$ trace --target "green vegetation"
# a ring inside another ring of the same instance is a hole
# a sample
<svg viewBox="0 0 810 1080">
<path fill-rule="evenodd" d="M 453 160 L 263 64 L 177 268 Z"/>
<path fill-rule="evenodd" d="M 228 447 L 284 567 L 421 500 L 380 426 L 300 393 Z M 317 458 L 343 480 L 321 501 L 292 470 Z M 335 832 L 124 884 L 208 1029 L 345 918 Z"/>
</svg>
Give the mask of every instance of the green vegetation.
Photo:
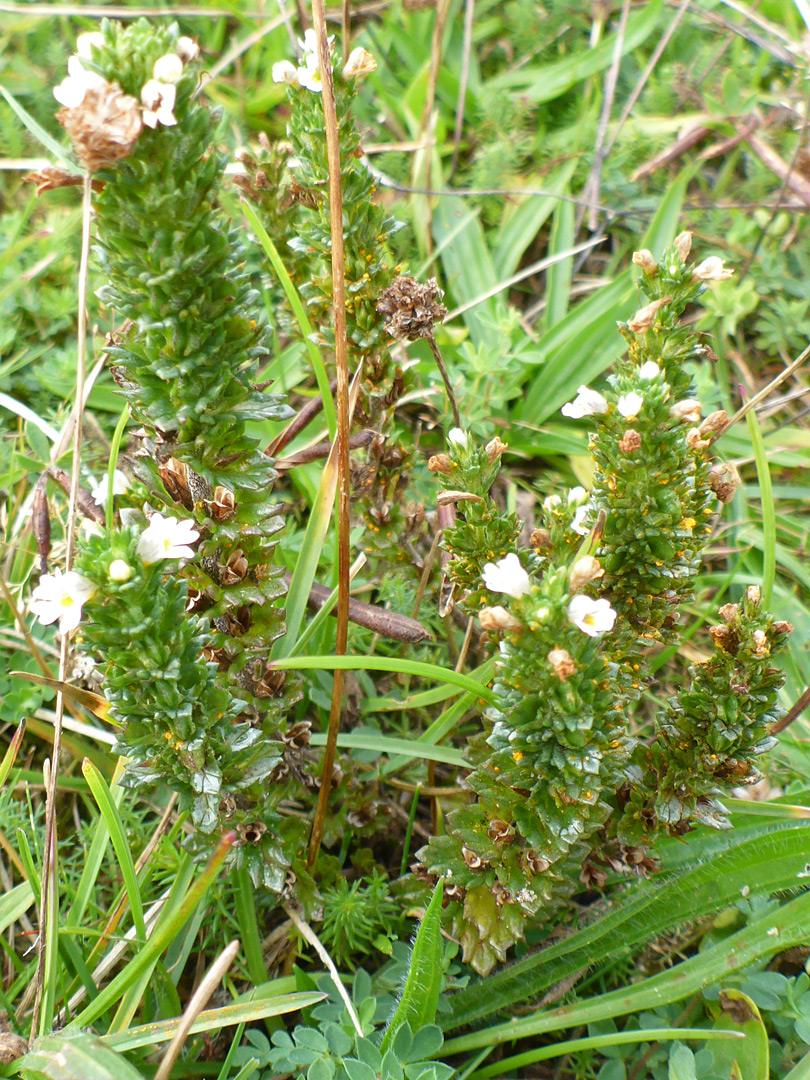
<svg viewBox="0 0 810 1080">
<path fill-rule="evenodd" d="M 323 36 L 321 0 L 287 18 L 236 0 L 145 17 L 128 2 L 99 21 L 72 8 L 8 5 L 0 29 L 0 381 L 2 501 L 0 744 L 0 1074 L 32 1080 L 143 1080 L 208 1076 L 226 1080 L 442 1080 L 509 1076 L 591 1080 L 799 1080 L 810 1075 L 810 767 L 802 696 L 810 683 L 810 591 L 804 351 L 810 329 L 805 4 L 533 3 L 448 0 L 329 10 Z"/>
</svg>

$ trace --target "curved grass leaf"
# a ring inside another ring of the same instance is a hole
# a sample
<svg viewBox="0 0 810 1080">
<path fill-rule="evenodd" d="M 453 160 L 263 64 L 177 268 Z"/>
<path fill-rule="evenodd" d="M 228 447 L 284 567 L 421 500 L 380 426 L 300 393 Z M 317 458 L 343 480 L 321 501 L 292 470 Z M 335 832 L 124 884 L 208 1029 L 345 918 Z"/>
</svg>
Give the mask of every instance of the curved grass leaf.
<svg viewBox="0 0 810 1080">
<path fill-rule="evenodd" d="M 749 895 L 761 895 L 804 884 L 810 837 L 809 827 L 798 822 L 752 828 L 741 838 L 736 832 L 721 834 L 700 858 L 675 871 L 656 877 L 638 886 L 631 895 L 596 923 L 547 948 L 525 958 L 450 997 L 450 1012 L 440 1019 L 447 1031 L 538 996 L 559 982 L 598 962 L 629 956 L 648 940 L 685 920 L 697 918 L 717 910 L 739 898 L 747 885 Z"/>
<path fill-rule="evenodd" d="M 48 1080 L 144 1080 L 143 1074 L 120 1055 L 102 1043 L 98 1037 L 86 1033 L 70 1038 L 59 1035 L 48 1036 L 37 1040 L 32 1051 L 18 1061 L 23 1077 L 44 1077 Z"/>
</svg>

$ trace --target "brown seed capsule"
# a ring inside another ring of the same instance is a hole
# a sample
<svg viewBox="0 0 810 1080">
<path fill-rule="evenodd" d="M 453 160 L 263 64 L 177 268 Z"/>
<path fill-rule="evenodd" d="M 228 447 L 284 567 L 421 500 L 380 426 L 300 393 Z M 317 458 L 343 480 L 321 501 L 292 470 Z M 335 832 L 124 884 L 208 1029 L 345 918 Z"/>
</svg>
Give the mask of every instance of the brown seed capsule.
<svg viewBox="0 0 810 1080">
<path fill-rule="evenodd" d="M 710 442 L 701 438 L 699 428 L 692 428 L 687 432 L 686 439 L 686 443 L 689 448 L 695 450 L 703 449 L 709 446 Z"/>
<path fill-rule="evenodd" d="M 746 597 L 749 602 L 754 605 L 758 605 L 761 601 L 761 588 L 757 585 L 752 585 L 746 588 Z"/>
<path fill-rule="evenodd" d="M 739 605 L 734 603 L 729 603 L 719 609 L 719 614 L 725 623 L 730 625 L 734 620 L 738 614 L 739 610 Z"/>
<path fill-rule="evenodd" d="M 776 635 L 781 635 L 791 633 L 795 627 L 787 620 L 779 620 L 772 623 L 771 628 L 772 633 Z"/>
<path fill-rule="evenodd" d="M 45 575 L 48 571 L 48 558 L 51 547 L 51 525 L 44 476 L 36 485 L 31 510 L 31 517 L 36 544 L 40 560 L 40 572 Z"/>
<path fill-rule="evenodd" d="M 621 452 L 625 454 L 633 453 L 641 447 L 641 436 L 639 432 L 633 429 L 627 429 L 620 440 L 618 445 Z"/>
<path fill-rule="evenodd" d="M 0 1035 L 0 1064 L 10 1064 L 25 1055 L 28 1051 L 28 1045 L 26 1040 L 20 1036 L 10 1032 L 2 1032 Z"/>
<path fill-rule="evenodd" d="M 531 534 L 529 542 L 532 547 L 539 550 L 548 549 L 552 547 L 550 532 L 544 528 L 536 528 Z"/>
<path fill-rule="evenodd" d="M 434 473 L 438 473 L 448 475 L 452 472 L 454 466 L 450 458 L 444 454 L 438 454 L 430 457 L 428 464 L 428 470 Z"/>
<path fill-rule="evenodd" d="M 69 134 L 77 154 L 87 169 L 92 172 L 108 167 L 131 154 L 143 128 L 141 107 L 137 99 L 124 93 L 117 83 L 105 83 L 101 86 L 86 90 L 82 104 L 74 108 L 63 108 L 57 115 L 57 119 Z"/>
<path fill-rule="evenodd" d="M 522 859 L 527 872 L 533 875 L 537 875 L 545 872 L 551 865 L 549 861 L 541 856 L 534 849 L 530 849 L 523 854 Z"/>
<path fill-rule="evenodd" d="M 504 904 L 511 901 L 511 896 L 508 891 L 500 882 L 496 881 L 491 888 L 491 893 L 495 901 L 496 906 L 500 908 L 504 906 Z"/>
<path fill-rule="evenodd" d="M 664 297 L 654 301 L 640 309 L 627 324 L 628 329 L 635 333 L 641 333 L 647 331 L 655 322 L 658 311 L 663 307 L 672 301 L 672 296 L 668 295 Z"/>
<path fill-rule="evenodd" d="M 236 506 L 234 494 L 231 490 L 224 486 L 219 485 L 215 488 L 213 499 L 209 500 L 203 500 L 205 506 L 210 516 L 215 520 L 222 523 L 232 517 L 235 512 Z"/>
<path fill-rule="evenodd" d="M 718 647 L 727 651 L 731 651 L 728 647 L 734 636 L 730 626 L 723 624 L 720 624 L 710 627 L 709 632 L 713 642 Z"/>
<path fill-rule="evenodd" d="M 647 249 L 643 249 L 632 253 L 632 263 L 639 266 L 645 275 L 652 276 L 658 272 L 658 265 L 651 252 Z"/>
<path fill-rule="evenodd" d="M 237 832 L 241 841 L 247 844 L 258 844 L 267 830 L 267 826 L 261 821 L 257 821 L 246 824 L 242 824 L 237 827 Z"/>
<path fill-rule="evenodd" d="M 487 829 L 487 835 L 493 842 L 501 844 L 510 843 L 515 839 L 515 830 L 513 826 L 501 819 L 491 819 Z"/>
<path fill-rule="evenodd" d="M 462 846 L 462 856 L 468 868 L 474 870 L 482 868 L 484 865 L 484 860 L 474 852 L 466 846 Z"/>
<path fill-rule="evenodd" d="M 728 423 L 728 417 L 725 411 L 721 409 L 711 413 L 706 417 L 700 425 L 699 430 L 701 436 L 713 435 L 724 430 Z"/>
<path fill-rule="evenodd" d="M 720 501 L 725 504 L 730 502 L 741 483 L 741 479 L 735 466 L 729 462 L 715 464 L 710 470 L 709 481 L 710 487 Z"/>
<path fill-rule="evenodd" d="M 485 451 L 488 460 L 490 464 L 494 463 L 504 452 L 509 447 L 496 435 L 491 441 L 486 444 Z"/>
<path fill-rule="evenodd" d="M 687 260 L 691 251 L 692 241 L 692 233 L 689 231 L 683 231 L 675 238 L 674 247 L 682 262 L 685 263 Z"/>
</svg>

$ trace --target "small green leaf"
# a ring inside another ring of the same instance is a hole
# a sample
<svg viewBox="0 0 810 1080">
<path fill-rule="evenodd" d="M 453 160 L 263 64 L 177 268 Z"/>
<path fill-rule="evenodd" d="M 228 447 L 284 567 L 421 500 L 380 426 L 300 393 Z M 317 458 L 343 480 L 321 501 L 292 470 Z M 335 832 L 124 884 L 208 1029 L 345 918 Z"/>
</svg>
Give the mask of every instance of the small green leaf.
<svg viewBox="0 0 810 1080">
<path fill-rule="evenodd" d="M 668 1075 L 669 1080 L 697 1080 L 695 1069 L 694 1053 L 684 1044 L 675 1044 L 670 1053 Z"/>
<path fill-rule="evenodd" d="M 714 1028 L 735 1030 L 744 1034 L 745 1038 L 721 1040 L 712 1043 L 713 1069 L 720 1075 L 739 1076 L 739 1080 L 765 1080 L 769 1075 L 769 1046 L 768 1035 L 757 1006 L 752 999 L 738 990 L 730 989 L 720 992 L 722 1008 L 715 1019 Z"/>
<path fill-rule="evenodd" d="M 143 1080 L 143 1075 L 123 1057 L 105 1045 L 95 1036 L 83 1034 L 73 1038 L 58 1036 L 49 1036 L 36 1041 L 32 1051 L 17 1063 L 23 1076 L 34 1075 L 45 1077 L 49 1080 Z"/>
<path fill-rule="evenodd" d="M 415 939 L 409 970 L 400 1002 L 388 1026 L 380 1048 L 383 1055 L 391 1046 L 399 1030 L 407 1023 L 413 1032 L 434 1021 L 438 1004 L 442 970 L 441 907 L 443 892 L 443 879 L 439 879 Z"/>
</svg>

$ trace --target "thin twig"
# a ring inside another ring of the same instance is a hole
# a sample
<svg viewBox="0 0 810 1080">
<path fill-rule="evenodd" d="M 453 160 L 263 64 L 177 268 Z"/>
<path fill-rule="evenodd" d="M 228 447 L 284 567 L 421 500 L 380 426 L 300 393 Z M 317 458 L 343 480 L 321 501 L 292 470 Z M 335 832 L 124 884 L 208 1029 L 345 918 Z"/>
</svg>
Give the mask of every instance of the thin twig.
<svg viewBox="0 0 810 1080">
<path fill-rule="evenodd" d="M 309 925 L 298 914 L 293 908 L 284 906 L 284 910 L 301 935 L 315 950 L 326 967 L 341 998 L 345 1005 L 356 1031 L 359 1036 L 363 1037 L 363 1029 L 351 1000 L 344 986 L 337 968 L 325 948 Z M 319 0 L 313 0 L 313 9 L 315 4 Z"/>
<path fill-rule="evenodd" d="M 720 438 L 734 425 L 744 418 L 749 411 L 754 408 L 775 389 L 785 381 L 810 355 L 810 345 L 808 345 L 794 362 L 790 364 L 766 386 L 751 397 L 729 420 L 725 427 L 711 438 L 711 443 Z"/>
<path fill-rule="evenodd" d="M 598 222 L 598 201 L 602 166 L 605 156 L 604 145 L 620 67 L 631 0 L 624 0 L 617 32 L 611 64 L 605 79 L 603 102 L 599 120 L 592 167 L 584 189 L 585 198 L 590 202 L 588 213 L 588 227 L 592 232 L 596 229 Z"/>
<path fill-rule="evenodd" d="M 186 1006 L 177 1029 L 154 1076 L 154 1080 L 168 1080 L 172 1068 L 178 1057 L 195 1021 L 207 1003 L 233 962 L 242 943 L 237 939 L 229 943 L 210 967 Z"/>
<path fill-rule="evenodd" d="M 88 171 L 84 178 L 82 210 L 82 241 L 78 285 L 78 327 L 76 389 L 76 410 L 73 446 L 72 479 L 68 513 L 65 560 L 66 570 L 71 570 L 75 549 L 77 506 L 80 470 L 80 460 L 82 433 L 82 413 L 81 404 L 85 378 L 86 346 L 86 313 L 89 264 L 92 176 Z M 56 879 L 52 862 L 56 855 L 55 830 L 57 783 L 60 761 L 64 707 L 64 695 L 58 691 L 56 698 L 53 748 L 46 802 L 45 833 L 47 840 L 43 850 L 39 920 L 39 941 L 36 980 L 36 993 L 31 1028 L 31 1043 L 40 1034 L 39 1027 L 44 986 L 47 936 L 52 930 L 47 921 L 47 913 L 54 900 L 50 893 L 53 878 L 54 888 Z M 62 634 L 60 647 L 59 681 L 66 682 L 69 656 L 69 634 Z"/>
<path fill-rule="evenodd" d="M 435 96 L 442 56 L 442 47 L 444 32 L 451 0 L 437 0 L 436 11 L 431 47 L 431 57 L 425 103 L 417 136 L 419 140 L 427 140 L 428 133 L 432 136 L 434 126 L 432 116 L 435 100 Z M 427 202 L 426 209 L 425 233 L 429 252 L 432 244 L 432 231 L 431 227 L 432 215 L 431 206 Z M 425 186 L 429 188 L 431 183 L 431 149 L 425 149 Z M 414 159 L 415 168 L 418 161 L 418 157 Z"/>
<path fill-rule="evenodd" d="M 431 335 L 426 339 L 433 355 L 442 378 L 450 405 L 453 416 L 454 426 L 460 428 L 461 424 L 459 411 L 454 392 L 443 359 L 433 336 Z"/>
<path fill-rule="evenodd" d="M 339 135 L 332 67 L 323 0 L 312 0 L 312 17 L 317 37 L 328 161 L 331 239 L 332 297 L 335 337 L 337 441 L 338 589 L 335 655 L 346 654 L 348 638 L 350 571 L 350 522 L 351 508 L 349 382 L 343 227 L 343 206 Z M 309 844 L 308 866 L 313 867 L 319 851 L 327 814 L 340 720 L 344 679 L 343 671 L 335 670 L 333 677 L 332 698 L 319 795 Z"/>
<path fill-rule="evenodd" d="M 802 694 L 797 701 L 780 720 L 776 721 L 769 729 L 770 735 L 775 735 L 781 732 L 789 726 L 810 704 L 810 686 Z"/>
</svg>

